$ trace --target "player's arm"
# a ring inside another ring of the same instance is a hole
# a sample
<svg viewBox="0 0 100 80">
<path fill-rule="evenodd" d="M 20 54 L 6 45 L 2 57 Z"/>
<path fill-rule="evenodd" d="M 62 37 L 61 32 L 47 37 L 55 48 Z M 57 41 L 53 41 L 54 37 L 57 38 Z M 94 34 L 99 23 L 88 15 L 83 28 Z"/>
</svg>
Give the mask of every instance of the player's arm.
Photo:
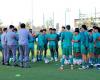
<svg viewBox="0 0 100 80">
<path fill-rule="evenodd" d="M 96 47 L 96 40 L 97 42 L 96 38 L 96 34 L 93 34 L 93 37 L 94 47 Z"/>
<path fill-rule="evenodd" d="M 63 41 L 64 37 L 64 33 L 62 33 L 61 36 L 61 41 Z"/>
<path fill-rule="evenodd" d="M 48 41 L 55 41 L 57 39 L 48 38 Z"/>
</svg>

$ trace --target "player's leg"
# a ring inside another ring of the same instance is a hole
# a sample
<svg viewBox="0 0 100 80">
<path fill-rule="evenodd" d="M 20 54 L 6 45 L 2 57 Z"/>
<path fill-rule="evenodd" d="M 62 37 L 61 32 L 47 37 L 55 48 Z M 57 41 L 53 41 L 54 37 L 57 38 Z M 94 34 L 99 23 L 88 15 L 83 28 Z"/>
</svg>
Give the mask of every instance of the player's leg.
<svg viewBox="0 0 100 80">
<path fill-rule="evenodd" d="M 19 54 L 20 52 L 19 59 L 19 66 L 22 67 L 23 67 L 23 63 L 24 55 L 24 47 L 21 45 L 19 45 Z"/>
<path fill-rule="evenodd" d="M 57 61 L 58 61 L 57 54 L 56 46 L 53 47 L 54 56 L 54 60 Z"/>
<path fill-rule="evenodd" d="M 20 53 L 19 50 L 19 46 L 17 46 L 17 61 L 19 62 Z"/>
<path fill-rule="evenodd" d="M 68 47 L 68 51 L 67 55 L 69 55 L 69 59 L 71 67 L 72 70 L 73 68 L 73 59 L 72 50 L 72 46 L 70 46 Z"/>
<path fill-rule="evenodd" d="M 76 65 L 77 63 L 77 56 L 76 47 L 73 47 L 73 64 Z"/>
<path fill-rule="evenodd" d="M 36 55 L 37 61 L 39 61 L 39 57 L 40 51 L 40 47 L 41 46 L 37 45 L 37 54 Z"/>
<path fill-rule="evenodd" d="M 10 56 L 10 51 L 9 53 L 10 49 L 9 45 L 7 45 L 7 65 L 11 65 L 9 64 Z"/>
<path fill-rule="evenodd" d="M 35 57 L 34 52 L 34 48 L 33 48 L 29 51 L 31 52 L 31 56 L 32 62 L 35 62 Z"/>
<path fill-rule="evenodd" d="M 58 42 L 56 43 L 56 47 L 57 59 L 59 57 L 59 53 L 58 49 L 59 47 L 58 46 Z"/>
<path fill-rule="evenodd" d="M 11 49 L 13 56 L 13 66 L 16 66 L 17 65 L 16 56 L 16 45 L 12 46 L 11 47 L 10 45 Z"/>
<path fill-rule="evenodd" d="M 99 49 L 98 52 L 99 50 L 98 59 L 98 64 L 97 68 L 100 69 L 100 47 Z"/>
<path fill-rule="evenodd" d="M 47 55 L 47 44 L 45 44 L 44 47 L 44 59 L 46 59 Z"/>
<path fill-rule="evenodd" d="M 88 54 L 89 65 L 93 65 L 94 57 L 94 53 L 93 55 L 94 50 L 93 46 L 90 46 L 89 49 L 89 56 Z"/>
<path fill-rule="evenodd" d="M 42 61 L 43 57 L 42 59 L 43 55 L 44 45 L 41 45 L 40 53 L 39 58 L 40 56 L 40 61 Z"/>
<path fill-rule="evenodd" d="M 78 65 L 82 64 L 82 60 L 81 56 L 80 49 L 79 47 L 76 47 L 75 50 L 76 55 L 75 53 L 76 61 L 76 62 Z"/>
<path fill-rule="evenodd" d="M 63 53 L 62 52 L 61 64 L 60 69 L 63 70 L 64 68 L 64 66 L 66 58 L 66 47 L 63 47 L 62 51 Z"/>
<path fill-rule="evenodd" d="M 84 45 L 81 45 L 81 49 L 82 59 L 83 60 L 82 65 L 82 69 L 86 69 L 87 62 L 87 58 L 86 49 Z"/>
<path fill-rule="evenodd" d="M 24 46 L 24 66 L 25 68 L 29 68 L 30 67 L 29 60 L 29 50 L 28 45 L 24 45 L 23 48 Z"/>
<path fill-rule="evenodd" d="M 53 61 L 54 60 L 54 56 L 53 47 L 52 45 L 49 45 L 50 52 L 51 56 L 51 60 L 49 61 Z"/>
<path fill-rule="evenodd" d="M 97 58 L 98 58 L 97 63 L 97 67 L 96 65 L 97 69 L 100 69 L 100 48 L 97 48 L 96 50 Z"/>
<path fill-rule="evenodd" d="M 7 45 L 2 45 L 2 64 L 7 64 Z"/>
</svg>

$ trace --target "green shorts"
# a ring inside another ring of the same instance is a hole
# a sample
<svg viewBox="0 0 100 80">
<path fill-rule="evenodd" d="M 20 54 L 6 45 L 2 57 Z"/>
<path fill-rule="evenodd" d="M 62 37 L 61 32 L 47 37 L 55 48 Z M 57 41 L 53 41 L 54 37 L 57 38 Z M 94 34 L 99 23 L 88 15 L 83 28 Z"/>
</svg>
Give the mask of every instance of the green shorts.
<svg viewBox="0 0 100 80">
<path fill-rule="evenodd" d="M 38 45 L 37 48 L 37 50 L 44 50 L 44 45 Z"/>
<path fill-rule="evenodd" d="M 69 47 L 65 47 L 67 48 L 63 47 L 62 51 L 63 49 L 62 53 L 63 51 L 63 55 L 70 56 L 68 55 L 72 55 L 72 47 L 70 45 Z"/>
<path fill-rule="evenodd" d="M 47 44 L 44 44 L 44 49 L 47 50 L 48 49 Z"/>
<path fill-rule="evenodd" d="M 88 52 L 90 53 L 94 53 L 94 45 L 95 44 L 91 43 L 90 42 Z"/>
<path fill-rule="evenodd" d="M 94 47 L 89 47 L 88 53 L 89 52 L 90 53 L 94 53 Z"/>
<path fill-rule="evenodd" d="M 87 56 L 88 52 L 88 48 L 87 50 L 86 47 L 83 45 L 81 45 L 81 54 L 86 54 Z"/>
<path fill-rule="evenodd" d="M 95 50 L 95 54 L 100 55 L 100 48 L 97 48 L 96 46 Z"/>
<path fill-rule="evenodd" d="M 55 49 L 56 51 L 56 45 L 49 45 L 49 49 Z"/>
<path fill-rule="evenodd" d="M 29 45 L 29 49 L 34 49 L 34 45 Z"/>
<path fill-rule="evenodd" d="M 73 47 L 73 52 L 76 53 L 80 53 L 80 48 L 78 47 Z"/>
</svg>

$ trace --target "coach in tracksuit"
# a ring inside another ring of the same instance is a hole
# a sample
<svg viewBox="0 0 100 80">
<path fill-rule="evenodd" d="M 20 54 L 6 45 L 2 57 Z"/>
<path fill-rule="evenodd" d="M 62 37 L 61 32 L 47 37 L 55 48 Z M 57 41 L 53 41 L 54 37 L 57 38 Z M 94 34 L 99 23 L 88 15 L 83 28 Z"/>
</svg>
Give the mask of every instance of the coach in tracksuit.
<svg viewBox="0 0 100 80">
<path fill-rule="evenodd" d="M 18 65 L 16 63 L 16 50 L 17 44 L 16 40 L 18 40 L 18 37 L 15 32 L 13 32 L 14 27 L 15 26 L 11 25 L 10 24 L 9 29 L 6 35 L 7 43 L 7 60 L 9 61 L 10 56 L 10 52 L 9 51 L 13 52 L 12 53 L 13 61 L 13 66 L 14 66 Z"/>
<path fill-rule="evenodd" d="M 2 48 L 2 65 L 7 65 L 8 64 L 7 59 L 7 43 L 6 38 L 7 28 L 5 28 L 4 27 L 3 32 L 1 36 L 1 40 Z"/>
<path fill-rule="evenodd" d="M 21 23 L 20 26 L 21 29 L 18 31 L 19 41 L 19 46 L 20 58 L 19 59 L 20 63 L 20 67 L 25 67 L 26 68 L 30 67 L 29 64 L 29 47 L 28 49 L 30 35 L 29 31 L 26 29 L 25 28 L 25 24 L 23 23 Z"/>
</svg>

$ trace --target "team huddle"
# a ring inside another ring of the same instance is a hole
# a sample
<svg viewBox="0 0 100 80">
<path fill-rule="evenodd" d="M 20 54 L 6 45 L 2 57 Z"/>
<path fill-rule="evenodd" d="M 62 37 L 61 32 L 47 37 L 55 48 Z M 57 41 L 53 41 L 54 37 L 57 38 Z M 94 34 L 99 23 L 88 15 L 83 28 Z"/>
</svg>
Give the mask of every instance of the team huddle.
<svg viewBox="0 0 100 80">
<path fill-rule="evenodd" d="M 20 24 L 20 28 L 17 32 L 17 29 L 12 25 L 9 26 L 9 29 L 5 28 L 3 29 L 3 33 L 1 33 L 0 38 L 1 43 L 0 48 L 2 52 L 2 65 L 6 65 L 11 66 L 9 65 L 18 66 L 23 68 L 29 68 L 30 66 L 30 61 L 34 62 L 38 61 L 37 62 L 43 61 L 46 63 L 52 62 L 53 61 L 57 62 L 58 61 L 60 56 L 59 55 L 59 40 L 61 43 L 62 55 L 60 60 L 61 66 L 60 65 L 60 70 L 62 70 L 64 69 L 64 65 L 66 64 L 71 66 L 71 68 L 72 70 L 74 65 L 78 65 L 82 66 L 78 69 L 84 69 L 93 68 L 94 66 L 98 69 L 100 69 L 100 28 L 96 26 L 93 26 L 93 29 L 90 29 L 88 30 L 86 25 L 82 25 L 80 29 L 79 28 L 75 28 L 74 32 L 71 32 L 70 29 L 71 28 L 70 25 L 65 26 L 65 27 L 63 26 L 61 31 L 59 34 L 57 33 L 55 28 L 49 28 L 49 30 L 48 34 L 46 29 L 41 29 L 39 33 L 38 34 L 34 34 L 32 33 L 32 29 L 27 30 L 25 27 L 26 27 L 24 23 L 22 23 Z M 36 57 L 34 53 L 35 51 L 35 43 L 37 44 L 36 55 Z M 50 51 L 50 60 L 48 57 L 48 48 Z M 30 55 L 31 52 L 31 57 Z M 12 64 L 11 62 L 12 60 Z"/>
</svg>

